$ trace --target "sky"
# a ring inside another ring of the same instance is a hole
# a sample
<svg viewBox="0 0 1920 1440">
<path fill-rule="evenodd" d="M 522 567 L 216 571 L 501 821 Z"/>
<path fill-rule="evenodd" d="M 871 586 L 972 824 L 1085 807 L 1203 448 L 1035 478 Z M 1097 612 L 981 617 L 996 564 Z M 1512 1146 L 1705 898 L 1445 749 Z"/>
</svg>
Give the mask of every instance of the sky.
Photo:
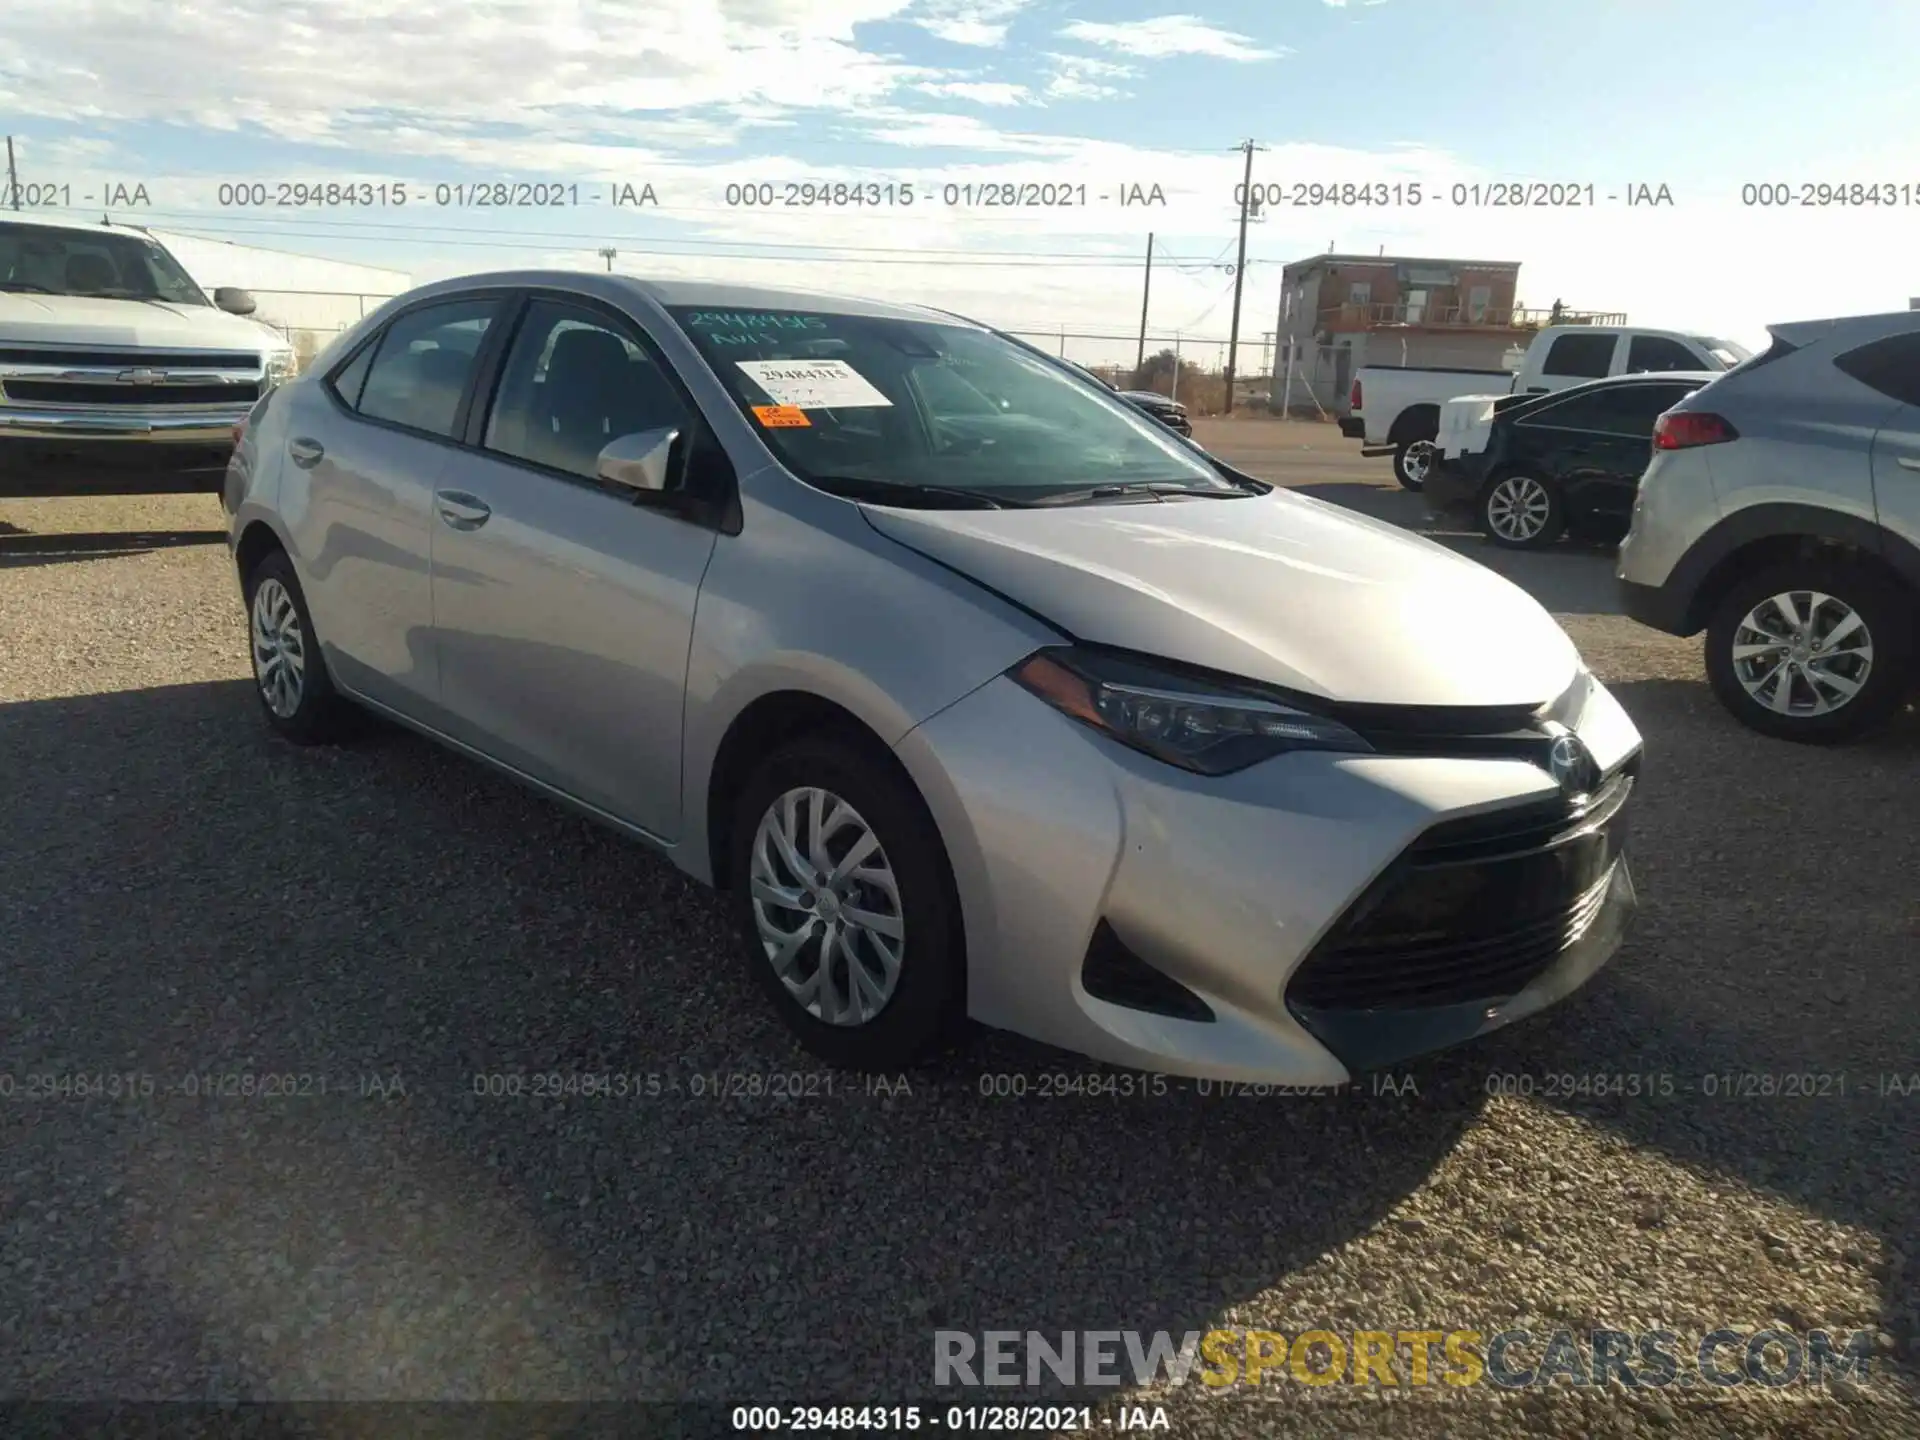
<svg viewBox="0 0 1920 1440">
<path fill-rule="evenodd" d="M 1139 328 L 1148 235 L 1154 238 L 1148 332 L 1217 364 L 1241 280 L 1243 373 L 1275 324 L 1282 264 L 1328 250 L 1520 261 L 1519 302 L 1627 312 L 1632 322 L 1763 343 L 1769 322 L 1901 308 L 1920 291 L 1920 6 L 1877 0 L 1163 0 L 180 0 L 8 0 L 0 10 L 0 126 L 13 134 L 21 186 L 61 215 L 115 219 L 404 270 L 415 280 L 528 265 L 605 268 L 651 275 L 725 278 L 920 301 L 1029 333 L 1130 336 Z M 1492 181 L 1592 187 L 1592 206 L 1517 208 L 1476 203 Z M 1254 182 L 1280 195 L 1248 229 L 1245 276 L 1234 275 L 1244 141 L 1252 140 Z M 1880 185 L 1889 205 L 1760 204 L 1763 198 L 1855 183 Z M 476 207 L 462 188 L 495 181 L 547 188 L 563 205 Z M 281 184 L 356 184 L 374 203 L 280 206 Z M 1293 204 L 1296 185 L 1370 188 L 1375 204 Z M 1090 364 L 1131 355 L 1128 342 L 1074 339 L 1067 353 Z M 1013 185 L 1066 204 L 989 206 Z M 1628 205 L 1640 185 L 1671 203 Z M 880 203 L 839 203 L 852 183 Z"/>
</svg>

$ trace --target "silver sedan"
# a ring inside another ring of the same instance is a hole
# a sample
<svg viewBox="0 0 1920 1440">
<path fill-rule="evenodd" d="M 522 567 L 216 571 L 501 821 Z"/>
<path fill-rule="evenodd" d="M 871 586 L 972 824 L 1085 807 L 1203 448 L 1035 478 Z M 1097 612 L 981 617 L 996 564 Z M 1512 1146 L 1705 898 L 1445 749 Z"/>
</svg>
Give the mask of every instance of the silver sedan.
<svg viewBox="0 0 1920 1440">
<path fill-rule="evenodd" d="M 1510 583 L 1440 546 L 1237 473 L 1065 364 L 989 328 L 939 311 L 810 294 L 531 271 L 441 281 L 390 302 L 254 410 L 228 474 L 225 500 L 266 722 L 297 743 L 340 737 L 357 709 L 389 716 L 630 834 L 731 896 L 747 971 L 807 1046 L 833 1064 L 892 1070 L 921 1058 L 966 1016 L 1120 1064 L 1200 1077 L 1321 1085 L 1465 1039 L 1537 1010 L 1580 985 L 1614 953 L 1636 902 L 1623 849 L 1640 736 L 1550 616 Z"/>
</svg>

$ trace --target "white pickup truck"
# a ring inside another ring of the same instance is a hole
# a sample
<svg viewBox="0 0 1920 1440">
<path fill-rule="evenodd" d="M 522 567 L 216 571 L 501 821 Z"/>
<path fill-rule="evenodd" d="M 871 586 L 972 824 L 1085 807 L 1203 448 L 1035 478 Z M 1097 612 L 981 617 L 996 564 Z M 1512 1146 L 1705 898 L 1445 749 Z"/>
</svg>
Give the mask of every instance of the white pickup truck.
<svg viewBox="0 0 1920 1440">
<path fill-rule="evenodd" d="M 1456 398 L 1549 392 L 1610 375 L 1665 371 L 1725 371 L 1749 358 L 1749 352 L 1733 342 L 1692 332 L 1621 327 L 1569 325 L 1544 328 L 1534 336 L 1517 371 L 1367 365 L 1355 373 L 1348 415 L 1339 420 L 1343 437 L 1363 440 L 1363 455 L 1392 453 L 1395 476 L 1406 489 L 1420 491 L 1435 456 L 1443 404 Z"/>
<path fill-rule="evenodd" d="M 12 216 L 0 219 L 0 497 L 219 491 L 236 432 L 258 399 L 294 370 L 294 351 L 278 333 L 249 316 L 257 307 L 247 292 L 222 286 L 209 297 L 159 241 L 139 228 Z"/>
</svg>

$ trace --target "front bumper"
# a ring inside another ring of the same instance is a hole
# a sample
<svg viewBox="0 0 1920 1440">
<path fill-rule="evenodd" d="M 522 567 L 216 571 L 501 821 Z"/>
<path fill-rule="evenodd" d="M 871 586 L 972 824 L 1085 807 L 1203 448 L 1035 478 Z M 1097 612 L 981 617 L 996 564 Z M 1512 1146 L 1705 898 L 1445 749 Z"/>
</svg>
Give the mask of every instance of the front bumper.
<svg viewBox="0 0 1920 1440">
<path fill-rule="evenodd" d="M 109 410 L 0 407 L 0 497 L 218 492 L 232 448 L 235 427 L 247 419 L 251 403 L 185 410 L 131 409 Z"/>
<path fill-rule="evenodd" d="M 1353 940 L 1355 927 L 1392 913 L 1379 896 L 1457 823 L 1496 823 L 1560 802 L 1560 791 L 1541 767 L 1513 757 L 1291 754 L 1220 779 L 1192 776 L 1106 741 L 1004 679 L 992 682 L 912 732 L 897 749 L 932 808 L 954 867 L 969 941 L 969 1011 L 980 1021 L 1119 1065 L 1201 1078 L 1296 1085 L 1340 1085 L 1359 1073 L 1468 1039 L 1539 1010 L 1586 982 L 1615 952 L 1637 901 L 1624 858 L 1605 854 L 1566 880 L 1581 893 L 1542 895 L 1502 933 L 1459 933 L 1452 952 L 1361 955 L 1385 979 L 1373 1004 L 1368 973 L 1329 988 L 1327 954 Z M 1624 775 L 1638 754 L 1639 735 L 1613 698 L 1596 684 L 1576 730 L 1603 771 Z M 1089 978 L 1117 943 L 1176 1002 L 1156 1004 L 1149 984 L 1128 997 Z M 1472 969 L 1478 945 L 1497 961 L 1485 995 L 1472 985 L 1408 990 L 1420 965 Z M 1556 860 L 1528 860 L 1541 885 L 1557 884 Z M 1534 945 L 1528 964 L 1515 959 L 1521 941 Z M 1461 869 L 1462 895 L 1481 877 Z"/>
<path fill-rule="evenodd" d="M 1689 622 L 1691 591 L 1676 584 L 1652 585 L 1617 578 L 1616 582 L 1624 614 L 1638 623 L 1671 635 L 1686 636 L 1697 632 L 1698 626 Z"/>
</svg>

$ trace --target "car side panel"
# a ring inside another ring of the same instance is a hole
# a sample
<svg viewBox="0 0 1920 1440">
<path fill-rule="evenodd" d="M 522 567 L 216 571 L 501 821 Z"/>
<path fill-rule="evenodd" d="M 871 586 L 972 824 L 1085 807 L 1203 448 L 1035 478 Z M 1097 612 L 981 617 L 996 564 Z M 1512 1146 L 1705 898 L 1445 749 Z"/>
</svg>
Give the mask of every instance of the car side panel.
<svg viewBox="0 0 1920 1440">
<path fill-rule="evenodd" d="M 1874 441 L 1872 459 L 1876 511 L 1880 523 L 1893 539 L 1920 550 L 1920 406 L 1903 405 L 1878 432 Z"/>
<path fill-rule="evenodd" d="M 319 384 L 301 384 L 293 397 L 282 447 L 307 438 L 320 441 L 325 454 L 309 469 L 287 460 L 281 463 L 278 504 L 283 530 L 332 674 L 346 690 L 414 715 L 432 707 L 438 688 L 432 665 L 429 545 L 432 491 L 452 451 L 441 442 L 357 420 L 332 403 Z"/>
<path fill-rule="evenodd" d="M 1755 381 L 1771 376 L 1767 383 L 1723 390 L 1717 385 L 1696 393 L 1682 408 L 1720 414 L 1738 430 L 1739 441 L 1709 448 L 1708 463 L 1724 514 L 1768 504 L 1815 504 L 1862 521 L 1876 521 L 1871 458 L 1875 435 L 1899 405 L 1834 372 L 1807 380 L 1805 367 L 1781 365 L 1785 378 L 1774 376 L 1772 369 L 1755 372 Z"/>
<path fill-rule="evenodd" d="M 695 877 L 710 881 L 708 792 L 716 757 L 732 723 L 756 700 L 777 692 L 800 692 L 833 702 L 850 712 L 887 745 L 1041 647 L 1062 640 L 1059 632 L 973 582 L 877 533 L 854 503 L 810 489 L 776 466 L 741 479 L 741 533 L 720 538 L 701 586 L 687 677 L 682 839 L 674 858 Z"/>
</svg>

